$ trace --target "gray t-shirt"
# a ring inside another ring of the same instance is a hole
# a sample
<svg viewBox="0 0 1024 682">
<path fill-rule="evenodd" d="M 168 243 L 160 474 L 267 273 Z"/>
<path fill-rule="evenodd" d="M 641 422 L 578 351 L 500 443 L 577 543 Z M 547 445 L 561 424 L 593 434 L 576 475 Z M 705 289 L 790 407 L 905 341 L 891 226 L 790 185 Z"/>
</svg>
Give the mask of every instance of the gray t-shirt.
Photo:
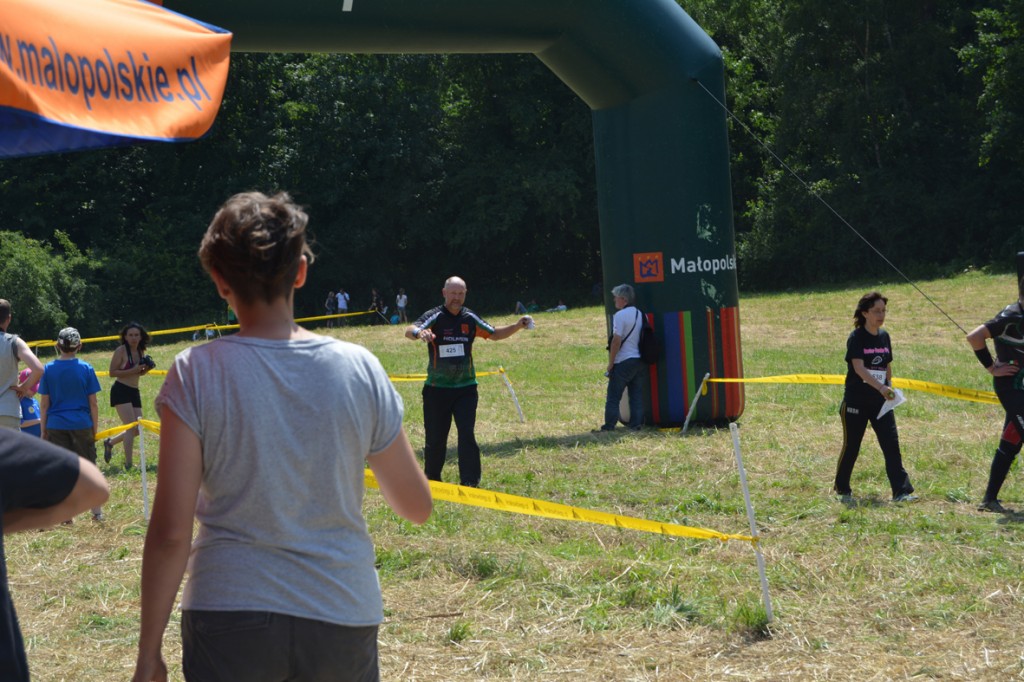
<svg viewBox="0 0 1024 682">
<path fill-rule="evenodd" d="M 176 358 L 156 401 L 157 411 L 169 408 L 200 438 L 203 450 L 203 475 L 196 510 L 199 529 L 188 563 L 189 578 L 182 597 L 182 609 L 268 611 L 349 626 L 378 625 L 384 616 L 372 542 L 362 515 L 365 458 L 388 447 L 400 433 L 404 405 L 377 359 L 365 348 L 325 337 L 283 341 L 231 336 L 184 350 Z"/>
<path fill-rule="evenodd" d="M 19 358 L 15 355 L 17 335 L 0 332 L 0 416 L 21 418 L 20 400 L 16 392 L 8 387 L 18 383 L 19 367 Z"/>
</svg>

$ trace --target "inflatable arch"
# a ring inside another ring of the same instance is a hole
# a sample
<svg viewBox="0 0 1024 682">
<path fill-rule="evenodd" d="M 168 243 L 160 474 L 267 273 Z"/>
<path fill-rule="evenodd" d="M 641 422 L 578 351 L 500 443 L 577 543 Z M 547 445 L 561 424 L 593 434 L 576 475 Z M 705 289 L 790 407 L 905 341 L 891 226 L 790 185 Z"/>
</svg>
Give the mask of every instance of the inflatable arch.
<svg viewBox="0 0 1024 682">
<path fill-rule="evenodd" d="M 652 367 L 647 422 L 665 426 L 681 425 L 705 373 L 715 376 L 742 377 L 735 252 L 725 113 L 714 99 L 725 102 L 723 65 L 719 48 L 673 0 L 314 0 L 286 3 L 275 0 L 164 0 L 165 7 L 232 30 L 234 51 L 261 52 L 275 51 L 367 53 L 533 53 L 590 106 L 593 118 L 605 302 L 610 303 L 610 287 L 630 282 L 663 345 L 662 361 Z M 694 417 L 698 423 L 738 418 L 744 407 L 742 384 L 711 384 Z"/>
</svg>

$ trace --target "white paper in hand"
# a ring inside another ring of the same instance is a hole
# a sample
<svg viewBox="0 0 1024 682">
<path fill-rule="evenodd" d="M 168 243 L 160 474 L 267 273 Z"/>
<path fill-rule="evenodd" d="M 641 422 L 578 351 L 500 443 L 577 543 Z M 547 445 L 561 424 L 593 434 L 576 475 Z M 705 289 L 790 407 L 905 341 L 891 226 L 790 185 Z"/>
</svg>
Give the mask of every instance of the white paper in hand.
<svg viewBox="0 0 1024 682">
<path fill-rule="evenodd" d="M 900 389 L 893 389 L 894 397 L 895 398 L 885 401 L 878 415 L 878 419 L 882 417 L 887 413 L 906 401 L 904 394 Z"/>
</svg>

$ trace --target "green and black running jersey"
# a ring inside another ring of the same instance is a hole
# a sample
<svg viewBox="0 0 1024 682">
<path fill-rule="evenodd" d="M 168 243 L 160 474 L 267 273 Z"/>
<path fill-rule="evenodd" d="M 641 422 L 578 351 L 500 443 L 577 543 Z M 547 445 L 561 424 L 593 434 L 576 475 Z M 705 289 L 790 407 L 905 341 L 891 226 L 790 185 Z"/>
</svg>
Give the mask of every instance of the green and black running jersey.
<svg viewBox="0 0 1024 682">
<path fill-rule="evenodd" d="M 418 318 L 414 324 L 416 332 L 429 328 L 435 335 L 434 341 L 428 345 L 429 358 L 426 385 L 441 388 L 458 388 L 477 384 L 472 355 L 472 344 L 476 337 L 490 338 L 495 328 L 464 306 L 457 315 L 451 313 L 443 304 L 426 312 Z"/>
<path fill-rule="evenodd" d="M 1019 301 L 1005 307 L 997 316 L 986 322 L 985 326 L 994 340 L 997 357 L 999 361 L 1007 363 L 1013 361 L 1024 365 L 1024 309 Z"/>
</svg>

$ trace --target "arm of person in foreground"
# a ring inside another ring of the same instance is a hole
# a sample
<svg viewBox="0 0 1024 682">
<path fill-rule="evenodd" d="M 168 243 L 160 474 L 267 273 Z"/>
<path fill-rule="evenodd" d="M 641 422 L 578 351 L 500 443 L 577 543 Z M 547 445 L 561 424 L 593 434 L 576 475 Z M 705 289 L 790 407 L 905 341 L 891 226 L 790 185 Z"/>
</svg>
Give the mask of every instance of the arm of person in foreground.
<svg viewBox="0 0 1024 682">
<path fill-rule="evenodd" d="M 496 328 L 489 338 L 496 341 L 507 338 L 519 330 L 527 328 L 529 321 L 529 316 L 524 315 L 516 322 L 508 325 Z"/>
<path fill-rule="evenodd" d="M 380 491 L 388 505 L 400 516 L 416 524 L 424 524 L 432 510 L 432 499 L 428 481 L 418 464 L 406 434 L 403 428 L 391 444 L 383 450 L 370 456 L 367 461 L 377 481 Z"/>
<path fill-rule="evenodd" d="M 202 449 L 198 436 L 168 407 L 161 411 L 161 433 L 159 455 L 159 477 L 156 489 L 153 509 L 144 545 L 141 587 L 141 616 L 139 650 L 133 682 L 163 681 L 167 679 L 167 670 L 161 651 L 163 636 L 183 578 L 192 540 L 194 511 L 202 476 Z"/>
<path fill-rule="evenodd" d="M 52 506 L 43 508 L 18 508 L 3 514 L 3 534 L 21 531 L 49 528 L 88 509 L 100 506 L 105 503 L 109 495 L 109 488 L 100 470 L 93 464 L 79 457 L 79 474 L 75 484 L 70 493 L 60 502 Z"/>
<path fill-rule="evenodd" d="M 47 419 L 50 403 L 48 394 L 39 394 L 40 412 L 40 426 L 41 432 L 40 437 L 45 440 L 46 439 L 47 425 Z"/>
<path fill-rule="evenodd" d="M 88 396 L 90 410 L 90 414 L 92 422 L 92 432 L 94 441 L 98 430 L 98 405 L 97 394 L 93 393 Z"/>
<path fill-rule="evenodd" d="M 18 357 L 31 370 L 31 374 L 25 380 L 17 385 L 16 392 L 19 397 L 25 397 L 28 393 L 28 389 L 36 384 L 42 376 L 44 369 L 42 364 L 37 357 L 24 341 L 20 337 L 15 341 Z"/>
</svg>

